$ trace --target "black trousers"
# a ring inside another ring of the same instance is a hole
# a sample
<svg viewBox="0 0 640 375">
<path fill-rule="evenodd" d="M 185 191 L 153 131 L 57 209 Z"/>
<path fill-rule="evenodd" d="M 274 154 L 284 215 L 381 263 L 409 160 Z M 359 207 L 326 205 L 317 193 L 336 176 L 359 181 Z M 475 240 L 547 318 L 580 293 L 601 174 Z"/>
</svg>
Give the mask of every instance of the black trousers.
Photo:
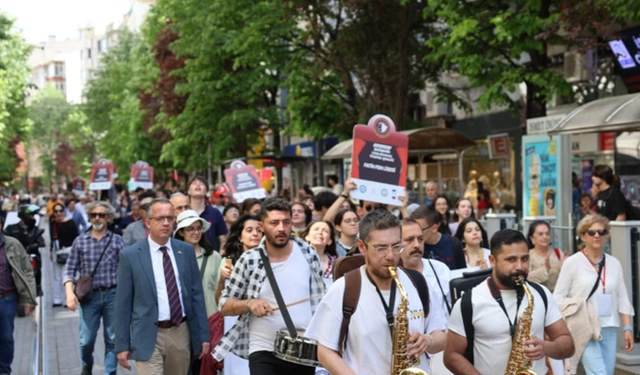
<svg viewBox="0 0 640 375">
<path fill-rule="evenodd" d="M 251 375 L 315 375 L 315 367 L 304 366 L 276 358 L 272 352 L 264 351 L 258 351 L 249 355 L 249 366 Z"/>
</svg>

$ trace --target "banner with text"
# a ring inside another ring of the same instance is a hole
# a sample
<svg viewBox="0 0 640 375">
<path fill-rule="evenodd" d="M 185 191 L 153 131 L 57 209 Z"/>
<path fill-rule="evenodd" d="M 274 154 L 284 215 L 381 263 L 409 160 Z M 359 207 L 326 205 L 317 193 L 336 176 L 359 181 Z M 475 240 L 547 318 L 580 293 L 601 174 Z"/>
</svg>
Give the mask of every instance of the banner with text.
<svg viewBox="0 0 640 375">
<path fill-rule="evenodd" d="M 354 126 L 351 179 L 357 184 L 358 188 L 352 192 L 351 196 L 357 199 L 370 201 L 399 206 L 401 202 L 396 197 L 405 195 L 408 151 L 408 135 L 396 132 L 395 125 L 389 117 L 382 115 L 375 115 L 369 120 L 368 125 L 358 125 Z"/>
<path fill-rule="evenodd" d="M 143 161 L 139 161 L 131 166 L 130 177 L 134 184 L 136 188 L 140 187 L 144 189 L 153 189 L 154 170 L 149 164 Z"/>
<path fill-rule="evenodd" d="M 72 182 L 72 192 L 77 195 L 81 196 L 85 194 L 86 184 L 85 180 L 78 176 L 78 177 L 74 178 Z"/>
<path fill-rule="evenodd" d="M 112 187 L 113 174 L 115 171 L 115 165 L 109 161 L 105 159 L 101 159 L 97 164 L 93 164 L 91 174 L 89 189 L 94 191 L 99 190 L 108 190 Z"/>
<path fill-rule="evenodd" d="M 229 168 L 224 171 L 226 181 L 234 197 L 238 203 L 242 202 L 247 199 L 252 198 L 261 199 L 266 197 L 266 192 L 259 177 L 254 165 L 246 165 L 242 160 L 237 160 L 232 162 Z"/>
</svg>

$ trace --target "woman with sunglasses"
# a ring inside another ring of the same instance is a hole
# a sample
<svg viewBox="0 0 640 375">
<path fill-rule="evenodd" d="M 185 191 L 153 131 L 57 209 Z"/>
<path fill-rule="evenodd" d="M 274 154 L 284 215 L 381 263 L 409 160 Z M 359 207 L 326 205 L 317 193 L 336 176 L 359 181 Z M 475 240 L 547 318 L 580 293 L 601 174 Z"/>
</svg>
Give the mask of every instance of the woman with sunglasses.
<svg viewBox="0 0 640 375">
<path fill-rule="evenodd" d="M 79 236 L 78 228 L 74 221 L 66 217 L 64 207 L 60 202 L 53 205 L 53 212 L 52 221 L 50 225 L 51 244 L 50 259 L 54 264 L 53 307 L 66 306 L 66 293 L 62 283 L 63 273 L 73 242 Z"/>
<path fill-rule="evenodd" d="M 223 290 L 231 276 L 233 267 L 244 252 L 254 248 L 258 246 L 263 236 L 263 233 L 259 226 L 260 217 L 246 214 L 239 217 L 231 227 L 224 246 L 221 252 L 224 257 L 219 279 L 218 287 L 215 293 L 215 300 L 218 301 Z M 224 362 L 224 375 L 246 375 L 250 374 L 248 361 L 235 355 L 231 350 L 225 357 Z M 224 327 L 225 333 L 231 329 L 238 319 L 238 316 L 224 316 Z"/>
<path fill-rule="evenodd" d="M 194 247 L 203 286 L 206 311 L 208 316 L 215 314 L 218 310 L 217 304 L 214 297 L 218 286 L 221 261 L 221 257 L 208 242 L 203 233 L 207 231 L 210 227 L 210 223 L 200 217 L 196 211 L 192 210 L 186 210 L 179 214 L 177 220 L 177 228 L 174 232 L 174 238 L 186 242 Z M 201 359 L 196 359 L 191 366 L 191 374 L 200 374 L 201 363 Z"/>
<path fill-rule="evenodd" d="M 562 266 L 562 262 L 566 259 L 566 255 L 559 249 L 555 248 L 551 248 L 551 233 L 550 226 L 546 221 L 538 220 L 530 224 L 527 238 L 529 242 L 530 254 L 529 271 L 528 280 L 544 285 L 552 292 L 554 291 L 560 271 Z"/>
<path fill-rule="evenodd" d="M 336 252 L 339 257 L 345 256 L 353 247 L 357 242 L 359 227 L 359 219 L 355 210 L 349 209 L 344 209 L 337 214 L 334 220 L 335 229 L 337 233 L 336 240 Z"/>
<path fill-rule="evenodd" d="M 578 223 L 577 232 L 584 243 L 584 249 L 567 258 L 560 271 L 554 294 L 556 300 L 574 337 L 584 337 L 585 330 L 593 326 L 588 322 L 572 326 L 569 315 L 564 314 L 569 310 L 565 307 L 571 303 L 587 301 L 586 307 L 589 315 L 599 319 L 601 340 L 590 339 L 584 348 L 576 347 L 576 354 L 579 355 L 579 350 L 583 349 L 580 361 L 588 375 L 610 375 L 614 373 L 616 357 L 618 328 L 622 323 L 624 338 L 624 350 L 628 352 L 632 350 L 634 345 L 633 330 L 631 318 L 634 314 L 634 308 L 630 302 L 620 262 L 614 257 L 603 252 L 605 240 L 610 231 L 609 219 L 598 215 L 588 215 Z M 572 363 L 573 371 L 577 367 L 577 363 Z M 597 330 L 592 336 L 598 336 Z"/>
<path fill-rule="evenodd" d="M 451 233 L 456 233 L 459 223 L 465 219 L 471 217 L 475 218 L 472 202 L 467 198 L 462 198 L 456 203 L 449 227 Z"/>
<path fill-rule="evenodd" d="M 323 271 L 323 275 L 322 276 L 327 290 L 333 283 L 332 273 L 333 265 L 337 257 L 335 239 L 335 233 L 333 225 L 327 221 L 313 221 L 307 229 L 300 234 L 300 237 L 309 243 L 316 251 L 322 265 Z"/>
</svg>

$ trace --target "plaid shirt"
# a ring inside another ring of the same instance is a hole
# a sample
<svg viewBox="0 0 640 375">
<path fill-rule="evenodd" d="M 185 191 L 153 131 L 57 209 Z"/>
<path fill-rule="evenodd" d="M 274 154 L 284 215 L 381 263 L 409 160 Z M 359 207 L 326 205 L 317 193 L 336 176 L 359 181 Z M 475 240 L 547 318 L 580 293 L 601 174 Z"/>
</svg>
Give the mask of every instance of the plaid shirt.
<svg viewBox="0 0 640 375">
<path fill-rule="evenodd" d="M 119 257 L 119 252 L 125 247 L 122 237 L 109 231 L 99 240 L 92 236 L 91 230 L 77 237 L 72 246 L 66 265 L 66 271 L 63 280 L 63 284 L 69 281 L 75 282 L 77 273 L 79 277 L 90 276 L 102 252 L 107 245 L 111 236 L 114 236 L 97 269 L 93 279 L 93 287 L 98 288 L 111 287 L 116 286 L 117 280 L 117 272 Z"/>
<path fill-rule="evenodd" d="M 220 310 L 228 300 L 233 299 L 241 300 L 250 299 L 258 299 L 261 288 L 267 277 L 265 269 L 258 251 L 265 251 L 265 237 L 257 248 L 246 251 L 239 259 L 234 267 L 229 283 L 221 295 L 219 303 Z M 234 326 L 228 331 L 215 348 L 211 355 L 219 361 L 223 361 L 226 354 L 230 351 L 243 358 L 247 359 L 249 354 L 249 324 L 251 313 L 247 312 L 239 317 Z M 312 275 L 309 281 L 312 314 L 314 313 L 325 293 L 325 287 L 322 278 L 322 266 L 316 252 L 308 243 L 301 239 L 293 237 L 291 240 L 297 243 L 310 266 Z"/>
</svg>

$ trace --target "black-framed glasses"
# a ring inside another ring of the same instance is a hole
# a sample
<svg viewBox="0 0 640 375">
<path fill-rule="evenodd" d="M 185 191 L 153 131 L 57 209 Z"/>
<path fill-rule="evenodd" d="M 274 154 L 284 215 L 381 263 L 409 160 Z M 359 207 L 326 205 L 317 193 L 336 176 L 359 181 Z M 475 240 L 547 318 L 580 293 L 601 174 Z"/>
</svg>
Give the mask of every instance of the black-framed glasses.
<svg viewBox="0 0 640 375">
<path fill-rule="evenodd" d="M 153 217 L 149 219 L 154 220 L 160 223 L 162 223 L 167 222 L 171 224 L 172 223 L 175 221 L 175 217 L 173 216 L 160 216 L 156 217 Z"/>
<path fill-rule="evenodd" d="M 600 229 L 598 230 L 587 230 L 585 233 L 592 237 L 593 237 L 597 234 L 601 237 L 602 237 L 608 234 L 608 231 L 605 229 Z"/>
<path fill-rule="evenodd" d="M 103 218 L 107 217 L 107 213 L 90 213 L 89 216 L 91 218 L 97 218 L 95 217 Z"/>
<path fill-rule="evenodd" d="M 203 231 L 203 227 L 201 226 L 199 227 L 189 227 L 185 228 L 185 230 L 186 232 L 191 234 L 196 233 L 201 233 Z"/>
<path fill-rule="evenodd" d="M 405 247 L 403 243 L 401 242 L 389 245 L 382 245 L 384 244 L 377 245 L 373 245 L 363 240 L 362 240 L 365 245 L 371 247 L 378 255 L 382 255 L 387 253 L 390 249 L 393 254 L 396 255 L 402 253 Z"/>
<path fill-rule="evenodd" d="M 423 232 L 429 229 L 438 223 L 433 223 L 435 224 L 428 225 L 428 226 L 423 228 L 423 227 L 418 224 L 420 227 L 422 231 Z"/>
</svg>

